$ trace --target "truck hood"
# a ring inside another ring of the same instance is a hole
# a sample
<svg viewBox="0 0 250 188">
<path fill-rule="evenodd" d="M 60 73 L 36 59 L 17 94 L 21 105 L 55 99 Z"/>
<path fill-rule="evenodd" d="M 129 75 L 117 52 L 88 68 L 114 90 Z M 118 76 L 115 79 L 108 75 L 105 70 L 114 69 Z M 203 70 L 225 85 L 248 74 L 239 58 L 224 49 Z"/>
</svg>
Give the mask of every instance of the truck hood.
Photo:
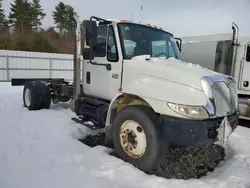
<svg viewBox="0 0 250 188">
<path fill-rule="evenodd" d="M 148 56 L 142 55 L 144 56 L 137 56 L 129 60 L 125 60 L 123 70 L 127 74 L 136 74 L 148 76 L 173 82 L 188 86 L 199 90 L 203 90 L 201 83 L 201 77 L 205 76 L 218 75 L 223 75 L 218 73 L 194 64 L 178 60 L 174 58 L 151 58 Z"/>
</svg>

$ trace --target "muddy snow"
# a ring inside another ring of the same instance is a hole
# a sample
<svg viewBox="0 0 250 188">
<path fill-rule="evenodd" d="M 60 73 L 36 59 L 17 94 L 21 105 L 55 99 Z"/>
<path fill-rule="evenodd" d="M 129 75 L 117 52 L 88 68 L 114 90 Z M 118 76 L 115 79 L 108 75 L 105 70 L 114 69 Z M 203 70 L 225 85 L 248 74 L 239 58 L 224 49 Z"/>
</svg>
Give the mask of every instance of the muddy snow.
<svg viewBox="0 0 250 188">
<path fill-rule="evenodd" d="M 170 187 L 178 188 L 189 187 L 193 188 L 198 187 L 250 187 L 250 129 L 239 126 L 230 138 L 226 150 L 226 160 L 220 163 L 214 171 L 199 179 L 180 180 L 178 179 L 168 179 L 146 174 L 133 167 L 133 166 L 109 154 L 110 150 L 103 146 L 90 147 L 77 140 L 84 138 L 88 134 L 97 134 L 85 127 L 72 121 L 71 118 L 75 116 L 68 108 L 68 103 L 63 104 L 53 105 L 49 110 L 29 111 L 22 106 L 22 87 L 13 87 L 8 83 L 0 83 L 0 157 L 0 188 L 53 188 L 57 187 L 64 188 L 80 188 L 84 187 L 103 188 L 119 187 L 130 188 L 143 187 L 147 188 L 151 187 L 155 188 Z"/>
</svg>

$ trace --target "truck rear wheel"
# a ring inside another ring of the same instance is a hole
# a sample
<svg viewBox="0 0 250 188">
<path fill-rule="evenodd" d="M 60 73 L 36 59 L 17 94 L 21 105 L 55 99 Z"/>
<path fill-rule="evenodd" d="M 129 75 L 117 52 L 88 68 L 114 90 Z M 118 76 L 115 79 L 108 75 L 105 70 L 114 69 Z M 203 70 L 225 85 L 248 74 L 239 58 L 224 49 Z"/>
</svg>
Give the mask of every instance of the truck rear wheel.
<svg viewBox="0 0 250 188">
<path fill-rule="evenodd" d="M 43 109 L 49 109 L 51 104 L 51 96 L 49 87 L 48 87 L 40 81 L 35 82 L 37 83 L 37 85 L 39 88 L 41 92 L 42 97 L 41 106 L 39 106 Z"/>
<path fill-rule="evenodd" d="M 30 110 L 34 110 L 47 109 L 50 107 L 51 103 L 51 97 L 49 88 L 44 84 L 40 81 L 34 81 L 30 82 L 27 82 L 24 87 L 23 92 L 23 97 L 24 107 L 26 107 Z"/>
<path fill-rule="evenodd" d="M 38 110 L 40 109 L 41 101 L 42 103 L 42 98 L 39 87 L 37 86 L 36 82 L 27 82 L 24 87 L 23 92 L 23 99 L 24 107 L 26 107 L 30 110 Z"/>
<path fill-rule="evenodd" d="M 114 119 L 112 127 L 113 127 L 113 142 L 116 154 L 123 160 L 132 164 L 139 169 L 146 172 L 152 170 L 163 158 L 162 156 L 164 152 L 160 151 L 166 146 L 163 147 L 163 136 L 162 138 L 160 127 L 157 122 L 157 119 L 154 112 L 148 108 L 143 106 L 130 106 L 123 109 L 118 113 Z M 167 143 L 164 144 L 167 145 Z"/>
</svg>

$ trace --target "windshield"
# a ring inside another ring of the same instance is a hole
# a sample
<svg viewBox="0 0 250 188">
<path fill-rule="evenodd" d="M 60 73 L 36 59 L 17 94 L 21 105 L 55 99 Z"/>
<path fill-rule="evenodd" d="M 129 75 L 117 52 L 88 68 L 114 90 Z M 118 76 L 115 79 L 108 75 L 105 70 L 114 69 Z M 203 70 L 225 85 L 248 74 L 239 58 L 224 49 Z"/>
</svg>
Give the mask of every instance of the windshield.
<svg viewBox="0 0 250 188">
<path fill-rule="evenodd" d="M 136 56 L 143 55 L 149 55 L 152 57 L 164 57 L 168 58 L 173 57 L 177 59 L 180 59 L 180 53 L 176 43 L 172 35 L 164 31 L 163 31 L 153 28 L 146 26 L 130 23 L 119 23 L 118 26 L 122 46 L 123 50 L 123 55 L 125 59 L 130 59 Z"/>
</svg>

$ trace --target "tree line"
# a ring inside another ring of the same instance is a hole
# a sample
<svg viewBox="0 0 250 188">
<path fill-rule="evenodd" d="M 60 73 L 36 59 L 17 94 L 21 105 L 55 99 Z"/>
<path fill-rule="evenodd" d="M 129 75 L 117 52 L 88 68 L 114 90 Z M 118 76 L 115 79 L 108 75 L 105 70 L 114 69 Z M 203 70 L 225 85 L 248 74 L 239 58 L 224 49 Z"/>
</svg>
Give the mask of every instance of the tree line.
<svg viewBox="0 0 250 188">
<path fill-rule="evenodd" d="M 9 50 L 33 51 L 38 52 L 65 53 L 73 54 L 74 16 L 76 13 L 74 9 L 71 5 L 64 4 L 63 2 L 59 2 L 55 7 L 54 11 L 52 11 L 52 15 L 55 26 L 50 27 L 47 29 L 42 28 L 42 22 L 46 15 L 40 4 L 40 0 L 15 0 L 10 5 L 9 15 L 6 15 L 5 11 L 2 4 L 3 0 L 0 0 L 0 49 Z"/>
</svg>

